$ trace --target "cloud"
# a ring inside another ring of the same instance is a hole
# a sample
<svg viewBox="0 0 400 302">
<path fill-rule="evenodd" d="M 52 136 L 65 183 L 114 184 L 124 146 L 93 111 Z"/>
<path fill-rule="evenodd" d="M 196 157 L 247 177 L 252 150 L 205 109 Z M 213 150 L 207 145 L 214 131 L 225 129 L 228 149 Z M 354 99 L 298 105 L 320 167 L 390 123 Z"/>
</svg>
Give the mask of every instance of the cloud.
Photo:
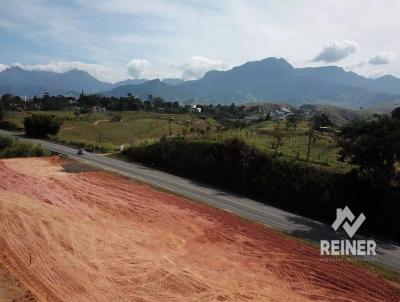
<svg viewBox="0 0 400 302">
<path fill-rule="evenodd" d="M 133 59 L 127 64 L 127 68 L 129 73 L 134 79 L 145 78 L 149 78 L 150 74 L 150 63 L 148 60 L 144 59 Z"/>
<path fill-rule="evenodd" d="M 91 64 L 79 62 L 71 62 L 60 61 L 56 62 L 52 62 L 47 64 L 35 64 L 35 65 L 16 63 L 12 64 L 12 66 L 16 66 L 26 70 L 33 71 L 43 71 L 59 73 L 63 73 L 74 69 L 81 70 L 87 72 L 96 78 L 100 80 L 109 82 L 113 82 L 125 79 L 129 76 L 127 75 L 123 68 L 122 70 L 105 66 L 101 64 Z M 0 69 L 1 71 L 1 64 Z"/>
<path fill-rule="evenodd" d="M 322 61 L 328 63 L 330 63 L 338 61 L 348 56 L 353 53 L 357 50 L 357 44 L 353 41 L 341 40 L 343 41 L 334 41 L 326 45 L 323 49 L 312 61 L 315 62 Z"/>
<path fill-rule="evenodd" d="M 0 72 L 1 72 L 8 68 L 10 66 L 5 65 L 0 63 Z"/>
<path fill-rule="evenodd" d="M 129 74 L 134 78 L 138 78 L 153 79 L 157 78 L 161 79 L 166 78 L 181 78 L 185 80 L 192 80 L 201 78 L 205 73 L 211 70 L 226 70 L 231 66 L 219 60 L 215 60 L 200 56 L 193 56 L 186 62 L 180 65 L 174 64 L 165 64 L 161 62 L 151 61 L 144 59 L 133 59 L 126 65 Z"/>
<path fill-rule="evenodd" d="M 0 27 L 3 33 L 0 45 L 0 61 L 6 64 L 17 61 L 33 64 L 54 61 L 75 61 L 96 63 L 120 69 L 129 75 L 126 65 L 130 59 L 145 58 L 153 64 L 150 69 L 152 76 L 161 77 L 161 71 L 157 68 L 158 61 L 162 62 L 166 72 L 170 72 L 167 63 L 173 65 L 173 70 L 180 70 L 187 60 L 183 59 L 198 54 L 208 58 L 217 58 L 237 65 L 245 62 L 273 56 L 286 58 L 297 67 L 303 66 L 318 54 L 327 41 L 343 37 L 357 42 L 362 48 L 344 61 L 349 66 L 366 58 L 367 63 L 362 69 L 365 74 L 373 71 L 375 65 L 368 64 L 368 59 L 381 50 L 394 50 L 400 48 L 400 41 L 389 38 L 395 36 L 400 24 L 400 19 L 395 17 L 400 8 L 400 0 L 388 0 L 384 6 L 377 1 L 366 6 L 364 1 L 350 1 L 345 10 L 333 0 L 321 1 L 233 1 L 191 0 L 187 1 L 139 0 L 83 0 L 65 1 L 27 0 L 23 1 L 0 1 Z M 387 71 L 399 75 L 399 65 L 383 65 Z M 337 55 L 325 57 L 321 54 L 318 58 L 321 62 L 335 62 Z M 333 49 L 337 48 L 334 42 Z"/>
<path fill-rule="evenodd" d="M 352 70 L 359 69 L 365 66 L 367 62 L 367 61 L 364 60 L 359 62 L 345 67 L 346 70 Z"/>
<path fill-rule="evenodd" d="M 229 68 L 229 65 L 219 60 L 214 60 L 207 58 L 199 56 L 194 56 L 190 58 L 189 62 L 185 63 L 182 67 L 182 79 L 189 80 L 198 79 L 204 76 L 205 73 L 211 70 L 225 70 Z"/>
<path fill-rule="evenodd" d="M 367 76 L 368 78 L 372 79 L 376 79 L 381 77 L 385 75 L 386 75 L 386 73 L 382 71 L 376 71 L 374 72 L 373 72 Z"/>
<path fill-rule="evenodd" d="M 395 54 L 392 52 L 380 52 L 375 56 L 369 59 L 368 63 L 374 65 L 381 65 L 388 64 L 395 60 Z"/>
</svg>

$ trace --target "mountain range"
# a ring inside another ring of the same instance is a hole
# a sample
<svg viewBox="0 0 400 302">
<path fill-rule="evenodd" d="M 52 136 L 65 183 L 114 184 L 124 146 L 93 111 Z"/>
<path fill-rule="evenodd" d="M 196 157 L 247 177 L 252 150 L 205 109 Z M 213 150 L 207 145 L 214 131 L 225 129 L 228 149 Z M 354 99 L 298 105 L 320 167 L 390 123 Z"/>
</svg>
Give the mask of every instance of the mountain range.
<svg viewBox="0 0 400 302">
<path fill-rule="evenodd" d="M 9 93 L 17 95 L 40 95 L 46 92 L 53 94 L 63 94 L 83 91 L 87 93 L 99 93 L 109 96 L 125 96 L 129 93 L 144 99 L 150 94 L 154 96 L 160 96 L 167 100 L 189 102 L 230 103 L 241 103 L 259 101 L 284 102 L 296 105 L 311 103 L 330 104 L 338 106 L 357 108 L 362 107 L 390 107 L 400 103 L 400 79 L 390 75 L 385 76 L 375 79 L 370 79 L 336 66 L 299 68 L 295 68 L 282 58 L 269 58 L 259 61 L 249 62 L 226 71 L 209 71 L 200 80 L 184 81 L 179 79 L 151 80 L 142 79 L 128 80 L 113 84 L 100 81 L 83 71 L 73 70 L 62 74 L 42 71 L 29 71 L 16 67 L 9 68 L 0 73 L 0 94 Z"/>
</svg>

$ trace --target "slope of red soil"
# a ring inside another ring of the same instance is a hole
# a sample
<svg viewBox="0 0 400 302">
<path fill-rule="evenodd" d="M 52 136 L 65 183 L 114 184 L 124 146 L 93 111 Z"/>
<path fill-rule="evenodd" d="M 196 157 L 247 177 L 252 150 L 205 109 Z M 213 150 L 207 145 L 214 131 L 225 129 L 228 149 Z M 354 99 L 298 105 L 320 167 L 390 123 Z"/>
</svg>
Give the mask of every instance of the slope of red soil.
<svg viewBox="0 0 400 302">
<path fill-rule="evenodd" d="M 230 214 L 172 194 L 159 191 L 149 186 L 100 171 L 93 172 L 67 173 L 60 164 L 51 159 L 28 158 L 0 160 L 0 257 L 14 275 L 41 301 L 384 301 L 398 301 L 400 295 L 399 286 L 384 280 L 375 274 L 342 262 L 328 262 L 321 260 L 318 251 L 295 240 Z"/>
<path fill-rule="evenodd" d="M 30 291 L 25 288 L 21 285 L 19 281 L 8 272 L 7 268 L 0 264 L 0 302 L 33 302 L 37 301 L 34 296 L 30 292 Z"/>
</svg>

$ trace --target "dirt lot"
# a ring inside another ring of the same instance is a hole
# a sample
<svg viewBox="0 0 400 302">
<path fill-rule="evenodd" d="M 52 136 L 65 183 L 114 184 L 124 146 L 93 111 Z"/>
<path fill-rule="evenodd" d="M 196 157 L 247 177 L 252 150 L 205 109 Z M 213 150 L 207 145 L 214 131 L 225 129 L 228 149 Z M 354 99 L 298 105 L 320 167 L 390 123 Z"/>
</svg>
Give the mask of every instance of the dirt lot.
<svg viewBox="0 0 400 302">
<path fill-rule="evenodd" d="M 0 161 L 0 258 L 14 276 L 41 301 L 384 301 L 399 301 L 400 289 L 398 285 L 384 280 L 376 274 L 343 262 L 327 262 L 320 259 L 318 251 L 297 241 L 235 216 L 174 195 L 156 190 L 151 187 L 100 171 L 88 171 L 76 173 L 66 172 L 58 162 L 51 159 L 9 159 Z"/>
<path fill-rule="evenodd" d="M 22 285 L 20 283 L 17 279 L 10 274 L 7 268 L 0 264 L 0 302 L 6 302 L 10 301 L 17 302 L 33 302 L 37 301 L 33 295 Z"/>
</svg>

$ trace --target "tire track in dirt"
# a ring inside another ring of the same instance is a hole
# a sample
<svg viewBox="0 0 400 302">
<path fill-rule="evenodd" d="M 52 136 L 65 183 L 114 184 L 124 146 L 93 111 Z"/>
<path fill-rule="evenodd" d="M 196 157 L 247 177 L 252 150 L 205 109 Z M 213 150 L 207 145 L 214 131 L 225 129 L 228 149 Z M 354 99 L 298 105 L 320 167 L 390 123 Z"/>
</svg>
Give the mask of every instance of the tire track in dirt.
<svg viewBox="0 0 400 302">
<path fill-rule="evenodd" d="M 295 240 L 233 215 L 129 180 L 102 172 L 65 173 L 60 164 L 48 159 L 10 159 L 0 161 L 0 245 L 4 261 L 16 277 L 41 300 L 58 301 L 380 301 L 397 301 L 400 294 L 399 286 L 382 279 L 376 274 L 343 262 L 328 262 L 320 258 L 318 251 Z M 33 263 L 29 265 L 28 253 L 32 253 Z"/>
</svg>

